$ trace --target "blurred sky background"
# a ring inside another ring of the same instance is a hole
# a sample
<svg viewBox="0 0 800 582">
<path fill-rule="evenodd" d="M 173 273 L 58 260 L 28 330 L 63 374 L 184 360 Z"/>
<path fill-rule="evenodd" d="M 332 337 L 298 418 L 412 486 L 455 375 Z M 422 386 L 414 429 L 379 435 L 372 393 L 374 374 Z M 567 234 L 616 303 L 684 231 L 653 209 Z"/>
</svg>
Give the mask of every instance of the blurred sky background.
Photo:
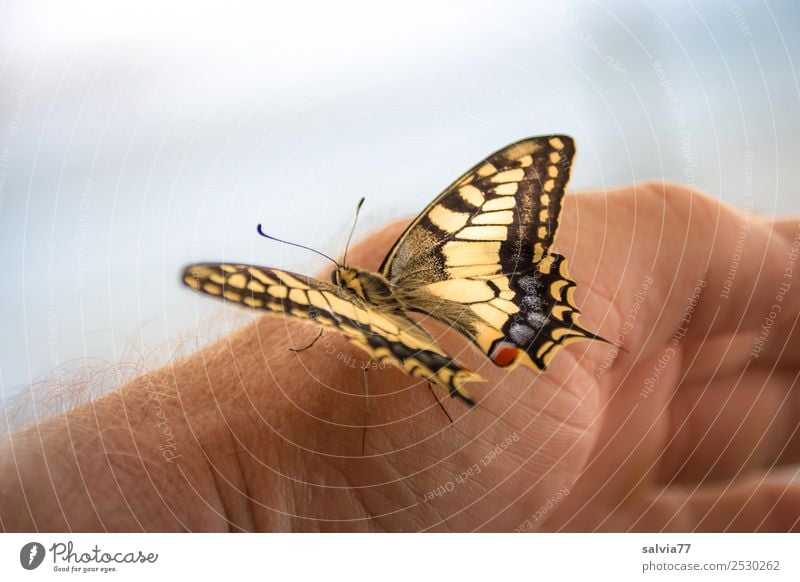
<svg viewBox="0 0 800 582">
<path fill-rule="evenodd" d="M 578 146 L 572 186 L 601 189 L 650 178 L 664 178 L 697 186 L 729 202 L 768 214 L 800 211 L 799 2 L 725 1 L 399 2 L 206 2 L 106 1 L 34 2 L 0 1 L 0 321 L 0 388 L 5 399 L 46 378 L 56 385 L 87 358 L 108 364 L 136 360 L 151 350 L 167 359 L 180 340 L 194 342 L 196 326 L 220 320 L 221 303 L 193 296 L 178 283 L 182 266 L 195 260 L 234 260 L 315 273 L 324 266 L 317 256 L 256 237 L 257 222 L 277 236 L 307 244 L 333 255 L 341 253 L 357 199 L 367 197 L 358 232 L 364 234 L 394 218 L 418 213 L 447 183 L 491 151 L 522 137 L 559 131 L 574 136 Z M 236 326 L 250 315 L 224 309 L 223 321 Z"/>
</svg>

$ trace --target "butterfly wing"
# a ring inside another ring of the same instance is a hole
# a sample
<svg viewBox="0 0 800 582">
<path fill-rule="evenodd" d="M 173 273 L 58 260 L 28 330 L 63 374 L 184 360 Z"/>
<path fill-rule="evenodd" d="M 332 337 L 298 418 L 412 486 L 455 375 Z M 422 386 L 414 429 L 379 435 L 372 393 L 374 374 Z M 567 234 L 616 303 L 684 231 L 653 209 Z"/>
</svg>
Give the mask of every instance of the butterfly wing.
<svg viewBox="0 0 800 582">
<path fill-rule="evenodd" d="M 571 342 L 584 339 L 602 339 L 578 326 L 578 311 L 571 296 L 575 283 L 568 276 L 566 259 L 550 250 L 557 232 L 562 202 L 575 149 L 573 141 L 569 136 L 556 135 L 526 139 L 505 147 L 473 167 L 446 189 L 408 227 L 384 260 L 380 271 L 390 282 L 399 300 L 410 309 L 425 312 L 449 324 L 471 339 L 498 366 L 509 366 L 520 361 L 537 370 L 544 370 L 559 348 Z"/>
<path fill-rule="evenodd" d="M 189 266 L 184 271 L 183 280 L 186 285 L 201 292 L 252 308 L 312 321 L 324 327 L 340 332 L 351 342 L 368 353 L 374 359 L 391 364 L 414 376 L 424 378 L 447 389 L 453 395 L 457 394 L 467 401 L 472 402 L 462 385 L 466 382 L 480 379 L 477 375 L 461 367 L 448 356 L 430 335 L 402 312 L 387 310 L 364 302 L 343 288 L 301 275 L 279 270 L 246 265 L 206 263 Z"/>
</svg>

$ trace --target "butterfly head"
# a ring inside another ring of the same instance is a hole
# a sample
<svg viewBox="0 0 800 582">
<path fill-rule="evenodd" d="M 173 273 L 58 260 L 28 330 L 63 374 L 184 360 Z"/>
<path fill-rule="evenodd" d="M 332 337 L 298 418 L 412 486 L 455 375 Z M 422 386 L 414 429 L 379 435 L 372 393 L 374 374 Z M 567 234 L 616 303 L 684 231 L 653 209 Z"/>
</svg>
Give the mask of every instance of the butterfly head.
<svg viewBox="0 0 800 582">
<path fill-rule="evenodd" d="M 362 300 L 369 303 L 383 303 L 392 299 L 392 293 L 387 280 L 378 274 L 342 265 L 340 265 L 332 272 L 331 279 L 333 284 L 346 290 L 353 294 Z"/>
<path fill-rule="evenodd" d="M 366 300 L 363 287 L 359 277 L 360 271 L 356 269 L 342 265 L 338 265 L 333 271 L 331 277 L 333 284 L 346 289 L 352 292 L 361 298 Z"/>
</svg>

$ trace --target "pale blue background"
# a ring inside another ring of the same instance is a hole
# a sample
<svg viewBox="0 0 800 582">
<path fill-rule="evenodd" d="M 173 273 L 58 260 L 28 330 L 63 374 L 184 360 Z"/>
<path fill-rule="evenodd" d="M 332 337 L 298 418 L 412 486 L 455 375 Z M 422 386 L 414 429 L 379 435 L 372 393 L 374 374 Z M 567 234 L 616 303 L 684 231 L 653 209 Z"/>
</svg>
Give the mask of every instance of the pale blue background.
<svg viewBox="0 0 800 582">
<path fill-rule="evenodd" d="M 580 147 L 572 181 L 576 188 L 600 188 L 660 177 L 694 184 L 734 204 L 749 204 L 766 214 L 800 211 L 800 93 L 798 87 L 800 3 L 782 2 L 404 2 L 390 8 L 367 2 L 273 3 L 260 8 L 237 2 L 31 2 L 0 2 L 0 323 L 0 386 L 5 397 L 47 377 L 63 383 L 85 358 L 153 366 L 196 338 L 194 327 L 239 324 L 247 315 L 234 314 L 210 300 L 197 300 L 177 283 L 181 266 L 195 259 L 249 261 L 313 273 L 323 265 L 317 257 L 255 237 L 255 224 L 262 221 L 274 234 L 339 254 L 358 197 L 367 196 L 359 232 L 369 231 L 392 218 L 417 212 L 449 181 L 488 152 L 520 137 L 553 132 L 572 133 Z M 752 152 L 753 198 L 745 197 L 746 152 Z M 118 368 L 119 378 L 134 371 Z"/>
</svg>

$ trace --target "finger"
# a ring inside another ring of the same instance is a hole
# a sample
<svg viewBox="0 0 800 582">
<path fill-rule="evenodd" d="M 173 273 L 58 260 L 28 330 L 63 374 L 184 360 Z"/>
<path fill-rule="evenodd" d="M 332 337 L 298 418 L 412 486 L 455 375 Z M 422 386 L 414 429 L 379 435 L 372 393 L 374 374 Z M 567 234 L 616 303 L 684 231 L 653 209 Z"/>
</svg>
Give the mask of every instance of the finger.
<svg viewBox="0 0 800 582">
<path fill-rule="evenodd" d="M 773 323 L 780 323 L 800 310 L 800 290 L 797 285 L 792 286 L 800 244 L 793 246 L 782 236 L 778 236 L 768 225 L 752 219 L 748 213 L 735 210 L 714 199 L 702 197 L 700 205 L 706 215 L 697 214 L 692 243 L 696 252 L 703 258 L 703 244 L 710 245 L 706 270 L 706 286 L 690 323 L 694 327 L 692 335 L 702 337 L 715 333 L 729 333 L 760 329 L 766 319 L 774 314 Z M 709 327 L 707 335 L 705 328 L 706 321 Z"/>
<path fill-rule="evenodd" d="M 564 236 L 560 241 L 565 254 L 574 257 L 574 271 L 579 282 L 577 296 L 598 311 L 612 338 L 629 327 L 624 336 L 625 345 L 661 349 L 665 342 L 706 338 L 710 335 L 758 329 L 775 303 L 780 303 L 781 312 L 773 318 L 776 323 L 800 308 L 800 284 L 782 292 L 780 286 L 785 280 L 791 246 L 784 237 L 772 232 L 768 225 L 700 193 L 676 185 L 646 184 L 635 188 L 597 193 L 584 193 L 565 200 Z M 604 298 L 607 309 L 602 312 Z"/>
<path fill-rule="evenodd" d="M 800 393 L 796 389 L 797 373 L 772 372 L 765 369 L 753 369 L 741 374 L 719 376 L 711 382 L 682 386 L 675 394 L 669 406 L 670 427 L 665 441 L 667 445 L 659 471 L 659 480 L 663 483 L 691 483 L 736 477 L 753 468 L 773 468 L 777 463 L 797 462 L 799 453 Z"/>
<path fill-rule="evenodd" d="M 752 363 L 752 350 L 756 332 L 749 333 L 721 334 L 698 341 L 686 342 L 685 351 L 688 356 L 686 360 L 686 370 L 680 381 L 682 385 L 701 385 L 711 381 L 716 378 L 728 376 L 733 377 L 743 372 L 748 363 Z"/>
<path fill-rule="evenodd" d="M 757 364 L 763 367 L 772 366 L 776 364 L 788 369 L 800 369 L 800 314 L 796 314 L 793 319 L 781 323 L 774 326 L 774 330 L 759 331 L 753 341 L 754 349 L 752 357 L 757 358 Z"/>
<path fill-rule="evenodd" d="M 759 474 L 728 483 L 704 485 L 696 488 L 675 487 L 659 488 L 651 493 L 635 491 L 622 503 L 606 506 L 597 503 L 592 508 L 584 507 L 578 514 L 563 510 L 572 494 L 550 516 L 546 527 L 552 531 L 663 532 L 669 531 L 690 532 L 800 532 L 800 468 L 794 466 Z"/>
<path fill-rule="evenodd" d="M 674 488 L 656 498 L 654 506 L 671 507 L 674 513 L 671 519 L 666 520 L 662 529 L 679 529 L 683 531 L 730 532 L 800 532 L 800 468 L 789 467 L 725 484 L 706 485 L 692 490 L 682 490 Z"/>
<path fill-rule="evenodd" d="M 771 222 L 773 229 L 783 237 L 786 241 L 791 243 L 794 240 L 800 235 L 800 216 L 791 216 L 789 217 L 781 217 L 776 219 Z"/>
</svg>

